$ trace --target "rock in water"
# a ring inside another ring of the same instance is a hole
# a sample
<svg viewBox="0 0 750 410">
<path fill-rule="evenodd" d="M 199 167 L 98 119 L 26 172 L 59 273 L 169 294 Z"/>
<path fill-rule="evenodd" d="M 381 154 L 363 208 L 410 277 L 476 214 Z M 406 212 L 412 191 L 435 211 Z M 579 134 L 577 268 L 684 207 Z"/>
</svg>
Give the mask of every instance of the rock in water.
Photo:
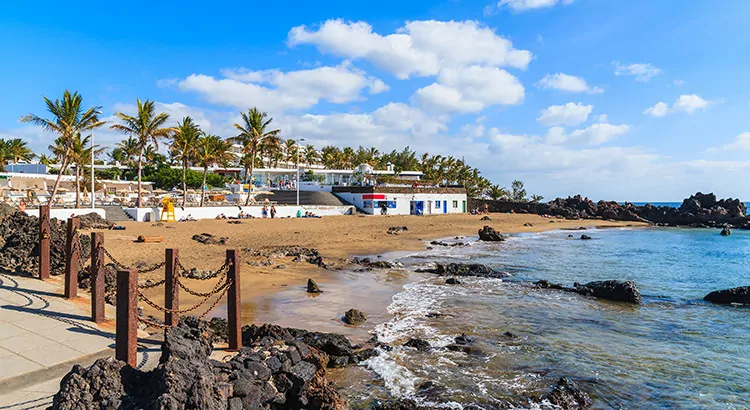
<svg viewBox="0 0 750 410">
<path fill-rule="evenodd" d="M 431 348 L 430 343 L 422 339 L 410 338 L 403 346 L 414 348 L 419 351 L 423 351 L 421 352 L 427 351 Z"/>
<path fill-rule="evenodd" d="M 599 298 L 637 304 L 641 304 L 641 295 L 636 283 L 631 281 L 626 281 L 608 280 L 606 281 L 600 281 L 590 282 L 576 288 L 575 291 L 580 294 L 588 296 L 593 296 Z"/>
<path fill-rule="evenodd" d="M 458 280 L 459 279 L 454 278 L 450 278 L 446 280 L 445 283 L 451 285 L 458 285 L 462 283 Z"/>
<path fill-rule="evenodd" d="M 307 292 L 315 294 L 319 293 L 323 293 L 322 292 L 315 281 L 309 277 L 307 285 Z"/>
<path fill-rule="evenodd" d="M 484 226 L 483 228 L 478 231 L 479 239 L 483 241 L 504 241 L 506 238 L 499 233 L 495 231 L 492 227 L 488 226 Z"/>
<path fill-rule="evenodd" d="M 581 235 L 580 239 L 583 240 L 589 240 L 593 239 L 589 236 L 585 234 Z"/>
<path fill-rule="evenodd" d="M 739 287 L 723 290 L 714 291 L 705 296 L 703 300 L 718 304 L 750 304 L 750 286 L 745 286 L 743 287 Z"/>
<path fill-rule="evenodd" d="M 432 273 L 443 276 L 469 276 L 495 278 L 503 278 L 511 276 L 511 275 L 505 272 L 495 270 L 485 265 L 479 264 L 470 264 L 450 263 L 448 264 L 437 264 L 435 269 L 424 269 L 419 271 Z"/>
<path fill-rule="evenodd" d="M 724 227 L 720 233 L 721 236 L 730 236 L 732 232 L 731 231 L 729 227 Z"/>
<path fill-rule="evenodd" d="M 587 409 L 593 404 L 588 394 L 581 390 L 574 382 L 567 378 L 562 377 L 554 387 L 552 391 L 543 397 L 543 399 L 563 410 L 570 410 Z"/>
<path fill-rule="evenodd" d="M 350 309 L 345 313 L 344 320 L 345 323 L 351 325 L 359 325 L 363 323 L 367 320 L 365 313 L 355 309 Z"/>
</svg>

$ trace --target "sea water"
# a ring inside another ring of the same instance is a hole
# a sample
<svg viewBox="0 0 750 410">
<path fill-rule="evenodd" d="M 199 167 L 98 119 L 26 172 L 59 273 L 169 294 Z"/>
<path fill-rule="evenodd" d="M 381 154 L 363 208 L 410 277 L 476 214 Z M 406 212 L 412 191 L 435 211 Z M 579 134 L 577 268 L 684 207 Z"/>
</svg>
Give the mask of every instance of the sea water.
<svg viewBox="0 0 750 410">
<path fill-rule="evenodd" d="M 701 299 L 712 290 L 750 285 L 750 232 L 736 231 L 729 237 L 721 237 L 717 230 L 632 228 L 519 234 L 502 243 L 473 242 L 470 247 L 433 249 L 401 259 L 407 270 L 437 262 L 482 263 L 514 275 L 509 279 L 460 278 L 462 285 L 446 285 L 443 277 L 417 276 L 392 298 L 387 319 L 373 330 L 380 340 L 396 347 L 364 364 L 378 375 L 382 388 L 393 395 L 415 398 L 419 401 L 458 408 L 471 404 L 487 408 L 511 406 L 522 408 L 534 407 L 525 397 L 540 397 L 559 377 L 570 377 L 592 396 L 595 408 L 745 409 L 750 405 L 750 307 L 712 305 Z M 643 304 L 637 306 L 594 299 L 560 291 L 534 288 L 527 282 L 542 279 L 564 284 L 612 279 L 636 281 L 643 295 Z M 444 349 L 461 332 L 476 338 L 472 354 L 450 352 Z M 399 346 L 411 337 L 426 339 L 435 349 L 428 353 Z M 431 380 L 438 387 L 420 393 L 420 384 Z M 586 241 L 577 239 L 583 232 L 594 238 Z M 431 313 L 441 313 L 441 317 L 427 317 Z"/>
</svg>

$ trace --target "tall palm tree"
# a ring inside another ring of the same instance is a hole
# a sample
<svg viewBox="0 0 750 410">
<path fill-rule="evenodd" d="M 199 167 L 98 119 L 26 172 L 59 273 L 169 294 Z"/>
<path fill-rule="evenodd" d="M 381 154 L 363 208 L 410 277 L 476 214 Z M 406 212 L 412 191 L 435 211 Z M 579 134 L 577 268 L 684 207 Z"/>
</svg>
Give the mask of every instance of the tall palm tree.
<svg viewBox="0 0 750 410">
<path fill-rule="evenodd" d="M 51 157 L 45 154 L 43 154 L 39 156 L 39 163 L 44 165 L 48 167 L 57 163 L 57 160 L 53 157 Z"/>
<path fill-rule="evenodd" d="M 76 92 L 72 94 L 66 89 L 61 100 L 52 101 L 44 97 L 47 109 L 52 116 L 51 118 L 44 118 L 31 114 L 21 117 L 20 122 L 31 123 L 41 127 L 46 131 L 58 134 L 63 151 L 61 157 L 61 166 L 50 196 L 49 203 L 53 202 L 57 193 L 62 174 L 66 171 L 70 160 L 69 156 L 75 139 L 79 133 L 92 130 L 106 124 L 99 119 L 101 107 L 97 106 L 84 110 L 82 97 Z"/>
<path fill-rule="evenodd" d="M 274 155 L 282 150 L 281 140 L 278 135 L 271 135 L 263 140 L 261 144 L 261 157 L 266 159 L 267 167 L 270 168 L 272 167 Z"/>
<path fill-rule="evenodd" d="M 91 164 L 92 156 L 92 150 L 90 142 L 90 135 L 83 137 L 79 134 L 77 134 L 73 142 L 70 158 L 70 162 L 75 168 L 76 194 L 75 207 L 80 208 L 80 197 L 81 187 L 80 183 L 84 176 L 85 166 Z M 95 145 L 93 151 L 94 156 L 98 155 L 104 150 L 97 145 Z M 94 193 L 92 191 L 91 195 L 92 201 Z"/>
<path fill-rule="evenodd" d="M 133 137 L 128 137 L 128 138 L 118 143 L 116 149 L 120 149 L 124 155 L 124 161 L 119 161 L 131 168 L 136 164 L 136 159 L 139 154 L 140 150 L 138 144 L 138 140 Z"/>
<path fill-rule="evenodd" d="M 292 139 L 286 139 L 284 143 L 283 152 L 284 150 L 284 160 L 288 163 L 296 162 L 297 158 L 298 145 L 296 141 Z M 302 152 L 299 153 L 302 154 Z"/>
<path fill-rule="evenodd" d="M 115 114 L 123 124 L 112 124 L 111 129 L 136 138 L 138 142 L 139 153 L 138 157 L 137 182 L 137 198 L 136 206 L 140 207 L 142 200 L 142 173 L 144 153 L 148 144 L 152 142 L 157 149 L 159 140 L 169 136 L 173 129 L 164 126 L 170 116 L 164 112 L 156 114 L 154 102 L 149 100 L 142 102 L 137 98 L 137 114 L 132 116 L 119 112 Z"/>
<path fill-rule="evenodd" d="M 241 112 L 242 122 L 233 125 L 240 132 L 236 137 L 230 138 L 229 142 L 234 142 L 241 145 L 244 156 L 242 163 L 245 169 L 246 181 L 249 180 L 249 189 L 245 205 L 248 205 L 251 197 L 253 188 L 252 183 L 252 175 L 256 159 L 260 144 L 267 138 L 274 137 L 280 133 L 279 129 L 272 130 L 268 130 L 273 119 L 264 112 L 259 111 L 257 108 L 253 107 L 247 113 Z"/>
<path fill-rule="evenodd" d="M 314 146 L 312 145 L 307 145 L 304 149 L 303 154 L 304 152 L 304 157 L 309 167 L 310 166 L 318 162 L 319 160 L 319 155 Z"/>
<path fill-rule="evenodd" d="M 231 144 L 217 136 L 207 134 L 202 136 L 197 140 L 195 152 L 195 161 L 204 168 L 202 181 L 200 206 L 203 206 L 205 198 L 206 180 L 209 167 L 219 164 L 225 164 L 232 160 L 235 156 L 231 152 Z"/>
<path fill-rule="evenodd" d="M 182 206 L 186 206 L 186 197 L 187 187 L 186 180 L 188 167 L 195 157 L 197 143 L 201 135 L 201 131 L 198 125 L 194 123 L 191 117 L 187 116 L 179 123 L 172 135 L 172 141 L 170 149 L 170 153 L 176 161 L 179 161 L 182 167 L 182 187 L 183 191 Z"/>
</svg>

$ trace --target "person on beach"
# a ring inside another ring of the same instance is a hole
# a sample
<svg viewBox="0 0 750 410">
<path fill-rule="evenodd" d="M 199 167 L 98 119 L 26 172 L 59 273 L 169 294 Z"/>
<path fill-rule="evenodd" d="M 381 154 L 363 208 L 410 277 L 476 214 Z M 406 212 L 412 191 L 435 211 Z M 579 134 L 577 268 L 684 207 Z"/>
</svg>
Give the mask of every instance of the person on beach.
<svg viewBox="0 0 750 410">
<path fill-rule="evenodd" d="M 276 209 L 274 205 L 272 205 L 270 209 L 270 213 L 271 219 L 274 219 L 277 213 Z"/>
<path fill-rule="evenodd" d="M 302 217 L 302 213 L 301 209 L 298 209 L 296 216 L 297 218 L 301 218 Z"/>
<path fill-rule="evenodd" d="M 264 218 L 268 218 L 268 206 L 264 206 L 262 209 L 262 217 Z"/>
<path fill-rule="evenodd" d="M 21 200 L 18 205 L 17 210 L 20 212 L 25 213 L 26 207 L 26 202 L 25 200 Z"/>
</svg>

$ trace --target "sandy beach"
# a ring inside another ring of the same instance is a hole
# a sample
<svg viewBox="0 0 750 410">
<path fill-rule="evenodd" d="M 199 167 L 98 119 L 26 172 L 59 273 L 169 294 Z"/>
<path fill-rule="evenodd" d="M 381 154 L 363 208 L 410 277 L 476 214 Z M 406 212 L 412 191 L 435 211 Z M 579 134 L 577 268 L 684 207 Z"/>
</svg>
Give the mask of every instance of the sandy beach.
<svg viewBox="0 0 750 410">
<path fill-rule="evenodd" d="M 241 289 L 243 301 L 243 323 L 254 323 L 259 310 L 265 312 L 262 318 L 273 317 L 273 307 L 269 305 L 269 294 L 298 287 L 302 289 L 309 277 L 324 285 L 341 278 L 335 269 L 346 265 L 349 257 L 356 255 L 374 255 L 391 251 L 414 251 L 426 248 L 424 241 L 439 238 L 476 235 L 481 226 L 488 225 L 503 233 L 532 232 L 588 226 L 607 227 L 620 227 L 633 224 L 597 220 L 577 221 L 545 218 L 537 215 L 505 214 L 490 214 L 491 221 L 482 221 L 479 215 L 463 215 L 366 217 L 362 216 L 344 216 L 315 219 L 257 219 L 243 220 L 241 224 L 231 224 L 224 220 L 205 220 L 190 222 L 157 224 L 132 222 L 124 224 L 126 231 L 105 231 L 105 246 L 120 263 L 132 266 L 139 262 L 149 265 L 163 261 L 165 248 L 179 249 L 182 266 L 214 271 L 224 263 L 225 249 L 260 249 L 291 245 L 315 248 L 334 269 L 326 270 L 307 263 L 294 263 L 291 258 L 273 258 L 271 266 L 254 266 L 250 264 L 258 260 L 245 257 L 246 252 L 241 252 Z M 207 245 L 196 242 L 191 236 L 205 232 L 228 239 L 226 245 Z M 204 292 L 212 288 L 215 281 L 189 280 L 189 287 Z M 162 286 L 145 292 L 156 303 L 163 303 Z M 139 235 L 164 237 L 162 243 L 135 243 Z M 199 299 L 182 292 L 180 301 L 183 308 L 190 306 Z M 163 277 L 163 269 L 141 275 L 141 282 L 147 279 L 158 280 Z M 405 225 L 409 231 L 396 235 L 387 234 L 388 227 Z M 146 313 L 163 316 L 144 304 Z M 214 314 L 223 314 L 221 302 Z M 304 319 L 297 317 L 297 325 L 303 327 Z M 329 309 L 340 308 L 334 302 Z M 287 267 L 278 270 L 279 264 Z M 287 320 L 285 325 L 295 325 Z"/>
</svg>

